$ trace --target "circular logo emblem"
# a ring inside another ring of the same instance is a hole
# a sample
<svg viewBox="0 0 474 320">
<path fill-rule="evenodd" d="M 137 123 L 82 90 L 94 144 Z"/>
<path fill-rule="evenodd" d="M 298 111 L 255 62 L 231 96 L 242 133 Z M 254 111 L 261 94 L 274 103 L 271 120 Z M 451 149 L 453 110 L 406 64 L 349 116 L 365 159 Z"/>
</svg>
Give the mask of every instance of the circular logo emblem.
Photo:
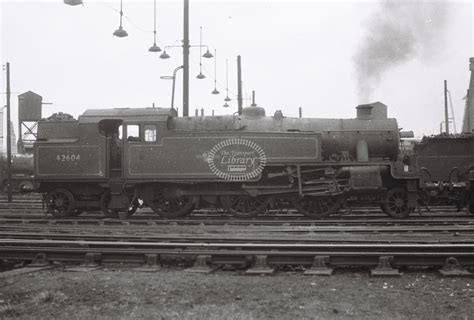
<svg viewBox="0 0 474 320">
<path fill-rule="evenodd" d="M 207 161 L 212 172 L 222 179 L 230 181 L 245 181 L 254 179 L 260 176 L 266 163 L 266 156 L 262 148 L 255 143 L 249 140 L 241 138 L 233 138 L 222 141 L 212 148 L 207 157 Z"/>
</svg>

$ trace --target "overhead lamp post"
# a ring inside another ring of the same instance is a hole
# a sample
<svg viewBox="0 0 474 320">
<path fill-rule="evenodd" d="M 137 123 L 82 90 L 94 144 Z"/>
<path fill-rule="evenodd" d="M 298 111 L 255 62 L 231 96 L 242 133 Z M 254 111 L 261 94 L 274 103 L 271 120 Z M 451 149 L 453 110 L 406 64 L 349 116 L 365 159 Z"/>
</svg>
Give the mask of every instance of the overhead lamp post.
<svg viewBox="0 0 474 320">
<path fill-rule="evenodd" d="M 159 58 L 166 59 L 170 58 L 169 54 L 166 52 L 166 48 L 179 47 L 183 47 L 183 116 L 185 117 L 189 116 L 189 60 L 190 48 L 195 46 L 190 46 L 189 35 L 189 0 L 184 0 L 183 11 L 183 42 L 182 46 L 165 46 L 163 52 Z M 207 58 L 212 58 L 213 56 L 209 50 L 208 46 L 203 46 L 207 48 L 206 53 L 203 54 L 202 57 Z M 197 78 L 202 79 L 201 76 Z M 203 47 L 200 44 L 199 47 Z"/>
<path fill-rule="evenodd" d="M 205 76 L 202 72 L 202 25 L 200 28 L 200 43 L 199 48 L 200 52 L 199 69 L 199 74 L 197 76 L 198 79 L 204 79 L 205 77 Z M 209 49 L 208 50 L 209 52 Z"/>
<path fill-rule="evenodd" d="M 150 52 L 160 52 L 161 50 L 156 44 L 156 10 L 156 0 L 154 0 L 154 40 L 153 47 L 152 45 L 149 49 Z"/>
<path fill-rule="evenodd" d="M 215 48 L 214 53 L 214 86 L 215 84 L 214 89 L 211 93 L 215 95 L 216 95 L 221 93 L 217 90 L 217 51 Z"/>
<path fill-rule="evenodd" d="M 227 103 L 231 101 L 231 100 L 229 96 L 228 79 L 228 59 L 226 59 L 226 98 L 224 99 L 225 103 L 223 106 L 224 108 L 228 108 L 230 105 Z"/>
<path fill-rule="evenodd" d="M 160 77 L 161 79 L 170 80 L 170 79 L 173 80 L 172 85 L 171 104 L 171 108 L 174 109 L 174 97 L 175 89 L 176 75 L 178 70 L 183 69 L 183 66 L 178 66 L 180 67 L 175 68 L 173 72 L 173 76 L 162 76 Z"/>
<path fill-rule="evenodd" d="M 122 27 L 123 8 L 123 5 L 122 0 L 120 2 L 120 24 L 118 29 L 113 32 L 113 35 L 120 38 L 128 36 L 128 34 Z"/>
</svg>

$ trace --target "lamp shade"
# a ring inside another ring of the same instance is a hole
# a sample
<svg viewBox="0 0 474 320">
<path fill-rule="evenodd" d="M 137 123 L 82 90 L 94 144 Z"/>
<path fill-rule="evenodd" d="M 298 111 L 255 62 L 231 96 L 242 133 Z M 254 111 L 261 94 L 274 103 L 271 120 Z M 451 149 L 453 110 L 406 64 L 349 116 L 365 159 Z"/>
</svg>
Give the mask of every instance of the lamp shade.
<svg viewBox="0 0 474 320">
<path fill-rule="evenodd" d="M 212 58 L 213 56 L 211 52 L 210 54 L 209 48 L 204 55 L 203 53 L 203 57 L 206 58 Z"/>
<path fill-rule="evenodd" d="M 128 36 L 128 33 L 121 27 L 123 26 L 119 26 L 119 28 L 118 29 L 114 31 L 113 35 L 117 37 L 124 37 Z"/>
<path fill-rule="evenodd" d="M 161 48 L 156 45 L 156 43 L 154 43 L 153 46 L 150 47 L 148 51 L 151 52 L 161 52 Z"/>
<path fill-rule="evenodd" d="M 64 0 L 63 3 L 69 5 L 74 6 L 78 5 L 83 4 L 83 1 L 81 0 Z"/>
<path fill-rule="evenodd" d="M 165 52 L 167 51 L 163 51 L 163 52 L 160 56 L 161 59 L 167 59 L 171 57 Z"/>
</svg>

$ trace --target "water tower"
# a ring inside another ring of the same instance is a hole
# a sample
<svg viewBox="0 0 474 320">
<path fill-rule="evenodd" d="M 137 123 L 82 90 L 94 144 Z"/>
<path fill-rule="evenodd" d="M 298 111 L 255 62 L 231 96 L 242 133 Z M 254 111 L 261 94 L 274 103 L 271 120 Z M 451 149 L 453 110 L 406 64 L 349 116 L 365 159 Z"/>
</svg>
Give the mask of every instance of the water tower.
<svg viewBox="0 0 474 320">
<path fill-rule="evenodd" d="M 33 144 L 36 140 L 37 134 L 38 121 L 41 120 L 42 110 L 42 96 L 39 95 L 31 91 L 29 91 L 22 94 L 18 95 L 18 120 L 19 136 L 17 145 L 18 147 L 18 153 L 32 153 L 33 149 Z"/>
</svg>

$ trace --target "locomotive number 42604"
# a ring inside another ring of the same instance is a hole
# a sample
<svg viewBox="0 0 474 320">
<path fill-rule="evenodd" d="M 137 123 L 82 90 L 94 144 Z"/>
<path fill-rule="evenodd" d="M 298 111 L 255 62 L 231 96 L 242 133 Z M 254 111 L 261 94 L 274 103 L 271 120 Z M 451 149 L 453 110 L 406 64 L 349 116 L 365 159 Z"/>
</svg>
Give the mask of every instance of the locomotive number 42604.
<svg viewBox="0 0 474 320">
<path fill-rule="evenodd" d="M 60 162 L 73 162 L 80 161 L 80 154 L 75 155 L 75 154 L 59 154 L 56 156 L 56 160 Z"/>
</svg>

